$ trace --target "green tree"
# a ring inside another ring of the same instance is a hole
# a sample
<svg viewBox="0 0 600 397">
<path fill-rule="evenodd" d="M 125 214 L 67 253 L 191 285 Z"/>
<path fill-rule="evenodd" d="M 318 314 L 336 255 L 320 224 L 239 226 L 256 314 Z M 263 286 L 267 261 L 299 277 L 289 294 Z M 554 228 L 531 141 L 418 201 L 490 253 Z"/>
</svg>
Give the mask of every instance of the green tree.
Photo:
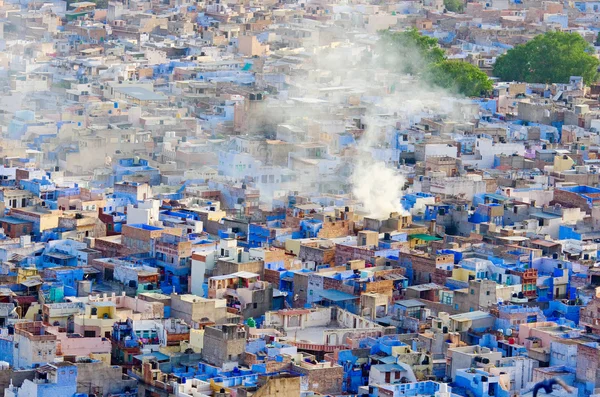
<svg viewBox="0 0 600 397">
<path fill-rule="evenodd" d="M 463 12 L 464 8 L 464 2 L 461 0 L 444 0 L 444 5 L 446 9 L 447 10 L 453 12 Z"/>
<path fill-rule="evenodd" d="M 423 70 L 428 64 L 439 62 L 444 59 L 444 51 L 439 47 L 436 39 L 422 35 L 415 29 L 399 32 L 394 32 L 386 30 L 380 32 L 380 38 L 378 43 L 379 51 L 383 64 L 389 67 L 398 68 L 400 72 L 413 74 Z"/>
<path fill-rule="evenodd" d="M 478 96 L 488 93 L 492 90 L 493 86 L 492 82 L 485 73 L 475 66 L 469 63 L 457 60 L 445 60 L 431 65 L 428 71 L 429 79 L 432 83 L 443 88 L 453 90 L 466 96 Z"/>
<path fill-rule="evenodd" d="M 600 61 L 592 55 L 594 50 L 578 33 L 549 32 L 538 36 L 523 45 L 518 45 L 497 59 L 494 69 L 495 75 L 506 81 L 520 81 L 532 83 L 568 83 L 570 76 L 581 76 L 586 84 L 594 82 L 598 79 L 598 68 Z"/>
<path fill-rule="evenodd" d="M 383 65 L 402 73 L 420 74 L 433 84 L 443 88 L 450 89 L 467 96 L 478 96 L 491 90 L 493 86 L 491 80 L 477 67 L 465 62 L 447 60 L 444 51 L 440 48 L 436 39 L 422 35 L 415 29 L 402 32 L 381 31 L 379 43 L 379 59 Z"/>
</svg>

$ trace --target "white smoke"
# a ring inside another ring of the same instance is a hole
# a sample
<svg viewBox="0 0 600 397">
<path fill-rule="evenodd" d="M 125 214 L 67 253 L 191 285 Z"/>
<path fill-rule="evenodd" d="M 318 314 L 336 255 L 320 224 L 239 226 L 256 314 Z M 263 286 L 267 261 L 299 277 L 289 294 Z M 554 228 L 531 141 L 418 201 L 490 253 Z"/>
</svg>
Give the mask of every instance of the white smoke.
<svg viewBox="0 0 600 397">
<path fill-rule="evenodd" d="M 391 168 L 388 168 L 384 162 L 376 161 L 369 157 L 359 158 L 351 178 L 354 197 L 363 204 L 365 210 L 371 217 L 380 218 L 385 218 L 389 216 L 391 212 L 397 212 L 401 213 L 405 212 L 400 202 L 403 193 L 402 189 L 406 181 L 404 177 Z"/>
<path fill-rule="evenodd" d="M 424 117 L 443 114 L 452 117 L 452 94 L 437 87 L 433 87 L 420 77 L 402 75 L 380 67 L 381 62 L 368 46 L 358 43 L 345 43 L 335 47 L 323 47 L 316 51 L 304 67 L 308 72 L 294 79 L 294 86 L 299 95 L 326 100 L 329 109 L 336 112 L 343 111 L 348 105 L 356 106 L 356 98 L 360 98 L 358 108 L 363 110 L 359 117 L 366 128 L 357 143 L 356 155 L 350 157 L 352 173 L 348 181 L 339 175 L 340 186 L 351 184 L 350 190 L 359 207 L 371 217 L 386 218 L 391 212 L 406 213 L 401 204 L 403 189 L 407 181 L 398 168 L 398 152 L 391 156 L 395 139 L 393 131 L 396 125 L 407 128 Z M 399 66 L 395 70 L 405 70 L 403 64 L 419 65 L 420 53 L 413 48 L 408 48 L 391 55 L 386 53 L 387 61 Z M 323 88 L 344 87 L 337 94 L 334 89 L 324 97 Z M 350 90 L 354 99 L 352 104 L 348 103 Z M 318 118 L 324 114 L 310 114 L 309 118 Z M 306 118 L 306 113 L 299 115 Z M 339 115 L 331 115 L 334 119 Z"/>
<path fill-rule="evenodd" d="M 404 214 L 408 213 L 401 204 L 403 189 L 407 181 L 405 177 L 393 163 L 389 164 L 371 155 L 372 150 L 381 146 L 383 142 L 390 144 L 397 137 L 383 134 L 378 128 L 372 127 L 376 120 L 382 118 L 377 114 L 393 114 L 392 120 L 385 120 L 389 125 L 396 121 L 401 128 L 408 127 L 419 121 L 424 117 L 436 115 L 452 115 L 452 100 L 448 98 L 448 93 L 436 87 L 430 87 L 424 81 L 414 80 L 409 86 L 401 86 L 397 91 L 384 97 L 378 102 L 376 107 L 369 107 L 366 115 L 367 126 L 358 144 L 358 157 L 354 166 L 351 181 L 353 187 L 352 191 L 354 198 L 362 203 L 363 209 L 370 217 L 381 218 L 386 218 L 393 212 Z M 393 160 L 398 162 L 399 158 Z M 397 151 L 396 156 L 401 152 Z"/>
</svg>

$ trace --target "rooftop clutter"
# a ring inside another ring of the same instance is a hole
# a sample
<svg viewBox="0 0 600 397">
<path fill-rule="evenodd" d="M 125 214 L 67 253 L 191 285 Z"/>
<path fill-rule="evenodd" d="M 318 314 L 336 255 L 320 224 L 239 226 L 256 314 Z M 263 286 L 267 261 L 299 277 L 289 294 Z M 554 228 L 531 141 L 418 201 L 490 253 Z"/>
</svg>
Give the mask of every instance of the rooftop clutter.
<svg viewBox="0 0 600 397">
<path fill-rule="evenodd" d="M 60 395 L 75 397 L 342 396 L 529 396 L 537 383 L 557 378 L 573 389 L 553 390 L 556 396 L 595 396 L 600 388 L 596 374 L 600 364 L 600 272 L 597 267 L 600 238 L 600 116 L 597 49 L 597 2 L 425 0 L 421 2 L 265 1 L 103 1 L 0 2 L 0 389 L 9 397 Z"/>
</svg>

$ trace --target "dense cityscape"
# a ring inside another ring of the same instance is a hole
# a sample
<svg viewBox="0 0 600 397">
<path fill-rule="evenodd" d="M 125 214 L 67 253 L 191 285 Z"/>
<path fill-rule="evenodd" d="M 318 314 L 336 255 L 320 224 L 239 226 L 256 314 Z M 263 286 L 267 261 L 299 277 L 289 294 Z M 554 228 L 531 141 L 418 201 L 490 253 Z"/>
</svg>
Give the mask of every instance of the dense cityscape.
<svg viewBox="0 0 600 397">
<path fill-rule="evenodd" d="M 6 397 L 304 397 L 331 396 L 400 397 L 600 397 L 600 0 L 93 0 L 0 0 L 0 389 Z"/>
</svg>

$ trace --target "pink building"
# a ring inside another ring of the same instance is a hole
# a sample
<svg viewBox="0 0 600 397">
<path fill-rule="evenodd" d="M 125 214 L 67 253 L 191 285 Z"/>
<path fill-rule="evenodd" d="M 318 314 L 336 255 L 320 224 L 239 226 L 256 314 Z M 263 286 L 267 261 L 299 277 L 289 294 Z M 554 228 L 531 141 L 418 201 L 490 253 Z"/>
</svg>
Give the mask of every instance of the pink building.
<svg viewBox="0 0 600 397">
<path fill-rule="evenodd" d="M 109 339 L 101 337 L 84 337 L 80 335 L 74 334 L 69 335 L 63 332 L 59 332 L 58 327 L 47 327 L 47 332 L 56 336 L 56 341 L 57 345 L 56 352 L 56 356 L 65 356 L 88 357 L 93 354 L 110 354 L 112 346 L 111 342 Z"/>
</svg>

